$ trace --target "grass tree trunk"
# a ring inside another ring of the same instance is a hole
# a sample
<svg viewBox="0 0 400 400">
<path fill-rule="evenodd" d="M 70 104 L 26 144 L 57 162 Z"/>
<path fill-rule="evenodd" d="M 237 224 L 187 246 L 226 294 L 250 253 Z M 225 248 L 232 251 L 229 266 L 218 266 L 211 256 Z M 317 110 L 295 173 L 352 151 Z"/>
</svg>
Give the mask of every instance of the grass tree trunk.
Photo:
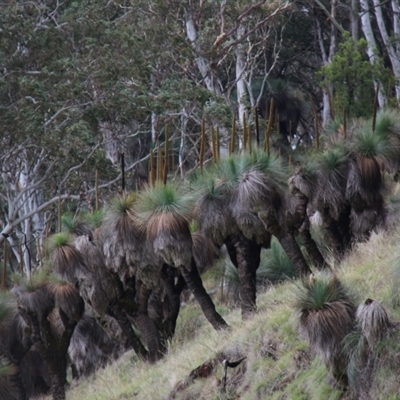
<svg viewBox="0 0 400 400">
<path fill-rule="evenodd" d="M 144 359 L 148 359 L 149 355 L 146 349 L 143 345 L 133 329 L 131 324 L 125 312 L 122 308 L 118 301 L 114 301 L 108 306 L 107 313 L 116 320 L 122 331 L 126 337 L 127 341 L 126 345 L 134 350 L 138 357 Z"/>
<path fill-rule="evenodd" d="M 299 190 L 296 187 L 292 192 L 294 198 L 296 202 L 295 213 L 292 218 L 294 223 L 293 230 L 298 230 L 303 244 L 306 249 L 308 254 L 312 261 L 314 265 L 317 269 L 323 269 L 328 267 L 328 266 L 317 245 L 311 235 L 310 228 L 310 222 L 307 213 L 308 197 Z"/>
<path fill-rule="evenodd" d="M 297 276 L 302 276 L 311 273 L 311 271 L 308 265 L 294 236 L 292 232 L 287 232 L 279 237 L 277 237 L 282 247 L 285 251 L 295 267 L 296 272 Z"/>
<path fill-rule="evenodd" d="M 142 333 L 143 337 L 148 349 L 149 361 L 155 362 L 162 358 L 163 352 L 163 348 L 161 341 L 161 336 L 153 320 L 149 317 L 148 310 L 148 306 L 149 300 L 152 290 L 146 287 L 146 285 L 142 283 L 139 283 L 139 288 L 138 292 L 139 296 L 139 311 L 138 316 L 134 319 L 137 323 L 139 329 Z"/>
<path fill-rule="evenodd" d="M 342 236 L 340 232 L 337 224 L 335 220 L 331 216 L 328 209 L 324 209 L 320 211 L 322 220 L 322 225 L 324 229 L 327 234 L 331 247 L 337 256 L 341 256 L 344 251 L 342 239 Z"/>
<path fill-rule="evenodd" d="M 20 372 L 19 367 L 17 367 L 15 373 L 14 373 L 8 377 L 9 381 L 14 390 L 16 398 L 16 400 L 28 400 L 28 395 L 27 397 L 26 391 L 23 384 L 23 380 Z"/>
<path fill-rule="evenodd" d="M 219 330 L 227 328 L 228 326 L 226 322 L 216 310 L 215 306 L 211 298 L 204 288 L 203 284 L 196 265 L 194 259 L 192 258 L 190 271 L 184 267 L 180 268 L 181 273 L 189 289 L 191 290 L 199 304 L 204 314 L 207 319 L 212 325 L 214 329 Z"/>
<path fill-rule="evenodd" d="M 299 231 L 302 242 L 306 249 L 308 254 L 312 261 L 314 265 L 317 269 L 325 269 L 329 267 L 319 249 L 316 243 L 311 235 L 310 228 L 310 222 L 308 216 L 306 216 L 302 225 Z"/>
<path fill-rule="evenodd" d="M 255 242 L 246 238 L 242 235 L 237 235 L 229 238 L 226 245 L 232 262 L 238 270 L 238 274 L 240 286 L 240 293 L 242 317 L 244 319 L 249 318 L 256 310 L 256 272 L 260 264 L 261 246 Z"/>
<path fill-rule="evenodd" d="M 342 211 L 339 216 L 337 223 L 337 225 L 341 238 L 343 252 L 349 249 L 351 245 L 352 241 L 351 224 L 351 209 L 350 205 L 347 205 Z"/>
<path fill-rule="evenodd" d="M 166 264 L 163 265 L 161 275 L 166 295 L 163 304 L 162 316 L 163 316 L 162 328 L 163 336 L 166 341 L 172 338 L 175 332 L 176 323 L 180 309 L 180 296 L 184 287 L 184 280 L 182 276 L 179 276 L 177 281 L 175 284 L 175 278 L 174 269 Z"/>
<path fill-rule="evenodd" d="M 43 359 L 47 365 L 51 382 L 50 392 L 53 400 L 65 400 L 65 387 L 67 382 L 66 378 L 67 356 L 69 344 L 76 325 L 78 321 L 69 320 L 67 316 L 60 309 L 60 316 L 64 325 L 64 331 L 60 338 L 56 337 L 53 332 L 47 317 L 43 317 L 40 322 L 35 313 L 28 312 L 28 315 L 32 330 L 32 341 Z"/>
</svg>

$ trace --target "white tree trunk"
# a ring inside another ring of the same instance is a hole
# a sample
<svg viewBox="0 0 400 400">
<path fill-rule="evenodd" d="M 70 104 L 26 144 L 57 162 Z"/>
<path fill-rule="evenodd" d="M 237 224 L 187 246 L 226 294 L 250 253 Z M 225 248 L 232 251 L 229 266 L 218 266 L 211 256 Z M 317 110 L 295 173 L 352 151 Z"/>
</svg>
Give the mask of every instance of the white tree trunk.
<svg viewBox="0 0 400 400">
<path fill-rule="evenodd" d="M 195 61 L 201 75 L 206 86 L 208 90 L 220 96 L 222 95 L 221 86 L 216 77 L 214 72 L 210 66 L 210 62 L 206 58 L 202 56 L 202 50 L 199 45 L 197 41 L 197 32 L 193 18 L 193 16 L 190 12 L 186 12 L 186 33 L 189 40 L 196 54 Z"/>
<path fill-rule="evenodd" d="M 358 0 L 351 0 L 350 5 L 350 17 L 351 33 L 352 37 L 355 42 L 358 42 L 359 38 L 359 13 Z"/>
<path fill-rule="evenodd" d="M 151 114 L 151 132 L 152 142 L 154 143 L 156 142 L 158 138 L 157 125 L 157 116 L 153 111 Z"/>
<path fill-rule="evenodd" d="M 247 89 L 244 74 L 246 67 L 246 58 L 245 45 L 242 43 L 238 43 L 236 50 L 236 83 L 237 91 L 238 113 L 239 119 L 242 129 L 244 124 L 244 116 L 247 120 L 248 117 L 245 102 L 247 95 Z M 240 25 L 237 31 L 237 39 L 239 40 L 242 38 L 246 31 L 244 26 Z"/>
<path fill-rule="evenodd" d="M 110 160 L 114 166 L 119 164 L 119 158 L 120 150 L 117 138 L 113 132 L 112 128 L 109 124 L 105 122 L 100 122 L 100 130 L 102 134 L 105 148 L 106 158 Z"/>
<path fill-rule="evenodd" d="M 372 28 L 371 21 L 371 17 L 369 9 L 369 4 L 368 0 L 360 0 L 361 10 L 361 20 L 362 30 L 367 42 L 367 53 L 371 64 L 374 65 L 380 61 L 378 50 L 374 34 Z M 385 90 L 383 85 L 379 81 L 379 88 L 378 99 L 380 107 L 384 107 L 387 103 L 387 97 L 385 94 Z M 378 86 L 378 81 L 374 81 L 375 92 Z"/>
<path fill-rule="evenodd" d="M 182 110 L 181 119 L 181 130 L 180 128 L 181 136 L 179 152 L 179 168 L 182 180 L 184 177 L 184 166 L 183 166 L 185 159 L 185 145 L 186 147 L 185 141 L 186 131 L 188 119 L 186 114 L 186 110 L 184 109 Z"/>
<path fill-rule="evenodd" d="M 378 0 L 372 0 L 375 8 L 375 14 L 377 23 L 382 39 L 391 61 L 392 66 L 392 70 L 395 77 L 395 83 L 396 97 L 399 102 L 400 100 L 400 45 L 397 40 L 392 40 L 398 37 L 390 37 L 387 30 L 382 10 L 382 3 Z M 396 12 L 398 13 L 399 7 L 399 0 L 391 0 L 392 9 L 395 15 L 392 15 L 393 20 L 393 24 L 392 28 L 394 34 L 398 34 L 399 28 L 399 16 Z"/>
<path fill-rule="evenodd" d="M 331 97 L 332 89 L 330 84 L 329 86 L 322 89 L 323 98 L 322 101 L 322 124 L 324 125 L 330 121 L 332 116 L 331 103 Z M 331 54 L 326 51 L 323 38 L 322 28 L 317 17 L 315 20 L 319 45 L 322 59 L 324 65 L 329 65 L 331 58 Z M 330 51 L 334 48 L 332 46 L 334 42 L 331 41 Z"/>
</svg>

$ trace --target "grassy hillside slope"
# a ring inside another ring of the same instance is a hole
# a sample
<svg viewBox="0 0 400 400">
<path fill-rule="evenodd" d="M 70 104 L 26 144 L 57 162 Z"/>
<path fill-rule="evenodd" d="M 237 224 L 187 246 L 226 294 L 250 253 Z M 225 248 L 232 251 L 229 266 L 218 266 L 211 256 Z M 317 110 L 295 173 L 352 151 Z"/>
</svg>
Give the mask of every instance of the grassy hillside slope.
<svg viewBox="0 0 400 400">
<path fill-rule="evenodd" d="M 175 336 L 164 359 L 153 365 L 139 361 L 133 353 L 128 353 L 119 361 L 98 372 L 88 380 L 79 382 L 67 392 L 67 399 L 105 400 L 128 399 L 249 399 L 297 399 L 312 400 L 350 398 L 349 392 L 345 393 L 331 385 L 325 365 L 298 333 L 298 317 L 293 309 L 294 293 L 301 282 L 291 281 L 271 287 L 258 295 L 258 313 L 249 320 L 242 322 L 239 309 L 229 310 L 220 305 L 219 310 L 232 329 L 223 333 L 214 331 L 202 315 L 197 304 L 190 302 L 183 307 Z M 340 265 L 334 265 L 339 280 L 349 289 L 356 305 L 370 298 L 377 300 L 385 307 L 392 322 L 400 321 L 400 232 L 373 234 L 368 242 L 357 245 Z M 398 377 L 400 370 L 400 345 L 397 340 L 389 339 L 381 343 L 369 395 L 374 399 L 400 399 L 400 385 Z M 224 372 L 223 359 L 235 361 L 246 357 L 236 368 L 228 368 L 225 389 L 223 382 Z M 196 375 L 193 371 L 202 364 Z"/>
</svg>

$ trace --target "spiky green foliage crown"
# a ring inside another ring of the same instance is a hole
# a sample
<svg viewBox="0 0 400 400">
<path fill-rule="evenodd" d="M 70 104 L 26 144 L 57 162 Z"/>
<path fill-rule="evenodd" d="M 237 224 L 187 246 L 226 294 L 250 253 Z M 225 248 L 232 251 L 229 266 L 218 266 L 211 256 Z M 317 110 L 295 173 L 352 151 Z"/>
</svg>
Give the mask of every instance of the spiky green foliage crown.
<svg viewBox="0 0 400 400">
<path fill-rule="evenodd" d="M 400 134 L 400 118 L 398 110 L 383 109 L 378 112 L 376 120 L 375 129 L 375 133 L 379 135 L 387 136 L 387 135 L 391 134 L 399 136 Z"/>
<path fill-rule="evenodd" d="M 59 274 L 70 282 L 75 282 L 78 271 L 84 273 L 87 269 L 83 256 L 75 247 L 72 243 L 69 235 L 64 232 L 60 232 L 51 236 L 49 240 L 51 253 L 52 266 L 55 272 Z"/>
<path fill-rule="evenodd" d="M 51 236 L 49 241 L 50 247 L 50 249 L 54 249 L 57 248 L 70 244 L 71 241 L 70 236 L 68 232 L 61 232 L 55 234 Z"/>
<path fill-rule="evenodd" d="M 137 199 L 137 194 L 133 192 L 128 193 L 124 193 L 123 195 L 113 198 L 110 202 L 109 213 L 113 214 L 116 217 L 122 217 L 126 215 L 133 215 L 133 211 L 135 203 Z"/>
<path fill-rule="evenodd" d="M 324 274 L 320 273 L 316 278 L 311 274 L 308 280 L 304 280 L 302 285 L 298 287 L 298 289 L 295 295 L 294 304 L 295 308 L 299 311 L 309 311 L 321 309 L 335 302 L 339 302 L 352 303 L 350 295 L 348 291 L 335 276 L 328 274 Z"/>
<path fill-rule="evenodd" d="M 61 220 L 63 229 L 64 230 L 69 233 L 73 233 L 75 231 L 76 227 L 79 222 L 79 218 L 75 215 L 71 214 L 65 214 L 61 216 Z"/>
<path fill-rule="evenodd" d="M 148 187 L 139 194 L 135 208 L 139 220 L 141 224 L 145 224 L 151 217 L 162 214 L 168 213 L 172 214 L 178 218 L 188 222 L 191 220 L 192 214 L 193 201 L 190 196 L 180 190 L 174 185 L 169 183 L 167 184 L 158 183 L 152 187 Z"/>
<path fill-rule="evenodd" d="M 318 156 L 317 161 L 318 168 L 325 172 L 334 172 L 347 161 L 348 157 L 348 152 L 344 146 L 333 146 L 326 150 Z"/>
<path fill-rule="evenodd" d="M 372 158 L 376 157 L 379 158 L 388 159 L 392 158 L 393 150 L 394 150 L 392 145 L 388 139 L 387 135 L 377 133 L 372 131 L 373 130 L 367 127 L 357 132 L 354 138 L 352 149 L 354 153 L 361 157 Z"/>
<path fill-rule="evenodd" d="M 104 220 L 105 216 L 105 213 L 103 209 L 98 210 L 91 212 L 93 213 L 88 213 L 84 214 L 83 218 L 85 222 L 89 225 L 90 228 L 95 229 L 99 228 L 102 224 Z"/>
</svg>

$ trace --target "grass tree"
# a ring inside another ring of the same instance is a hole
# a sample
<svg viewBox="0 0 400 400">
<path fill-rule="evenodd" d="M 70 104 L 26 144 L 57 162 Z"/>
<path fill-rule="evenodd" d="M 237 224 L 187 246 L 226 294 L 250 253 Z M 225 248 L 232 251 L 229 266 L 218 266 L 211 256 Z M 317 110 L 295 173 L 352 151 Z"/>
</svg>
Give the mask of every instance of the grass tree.
<svg viewBox="0 0 400 400">
<path fill-rule="evenodd" d="M 89 235 L 93 240 L 93 234 L 88 224 L 84 221 L 77 215 L 69 214 L 65 214 L 61 216 L 62 230 L 68 233 L 72 236 L 76 236 Z"/>
<path fill-rule="evenodd" d="M 238 270 L 242 315 L 245 319 L 256 310 L 256 272 L 259 266 L 261 248 L 270 246 L 271 234 L 276 235 L 287 251 L 295 249 L 289 256 L 298 255 L 295 264 L 298 271 L 309 270 L 300 249 L 286 227 L 283 209 L 287 176 L 278 157 L 256 149 L 251 153 L 233 156 L 221 162 L 198 178 L 199 189 L 196 193 L 196 217 L 203 233 L 212 239 L 217 246 L 225 244 L 232 262 Z M 285 224 L 285 231 L 281 229 Z"/>
<path fill-rule="evenodd" d="M 104 366 L 112 360 L 120 356 L 125 349 L 123 342 L 114 339 L 107 334 L 98 323 L 96 318 L 87 311 L 79 321 L 72 336 L 69 349 L 69 354 L 73 379 L 78 379 L 82 377 L 88 377 L 96 370 Z"/>
<path fill-rule="evenodd" d="M 299 329 L 300 333 L 307 341 L 312 348 L 322 359 L 325 363 L 335 381 L 343 385 L 347 385 L 346 364 L 346 358 L 343 352 L 343 339 L 354 329 L 356 308 L 351 299 L 348 293 L 336 276 L 324 275 L 320 274 L 316 279 L 312 274 L 309 280 L 304 280 L 303 284 L 297 290 L 294 301 L 294 306 L 298 313 L 299 317 Z"/>
<path fill-rule="evenodd" d="M 58 400 L 65 399 L 65 391 L 67 371 L 68 348 L 75 328 L 84 311 L 84 303 L 77 289 L 73 284 L 57 280 L 51 281 L 45 270 L 38 273 L 33 274 L 29 282 L 22 280 L 15 285 L 12 291 L 17 300 L 19 307 L 19 311 L 29 330 L 30 334 L 29 339 L 48 369 L 50 390 L 53 399 Z M 38 368 L 38 365 L 30 365 L 30 368 Z"/>
<path fill-rule="evenodd" d="M 370 392 L 374 379 L 380 367 L 387 362 L 385 353 L 388 349 L 387 344 L 391 342 L 389 340 L 390 333 L 395 332 L 391 329 L 394 325 L 390 321 L 387 313 L 384 307 L 376 300 L 368 299 L 359 305 L 356 311 L 356 325 L 354 331 L 347 335 L 344 340 L 345 352 L 348 359 L 347 374 L 349 378 L 349 383 L 355 398 L 371 398 Z M 397 337 L 392 336 L 392 340 L 397 341 Z M 393 349 L 388 350 L 393 352 Z"/>
<path fill-rule="evenodd" d="M 257 279 L 261 284 L 270 282 L 272 283 L 276 283 L 295 278 L 296 274 L 296 270 L 292 262 L 276 238 L 273 237 L 271 241 L 271 247 L 265 251 L 265 253 L 262 258 L 260 267 L 257 272 Z"/>
<path fill-rule="evenodd" d="M 351 153 L 349 168 L 348 182 L 346 192 L 346 196 L 352 208 L 351 215 L 351 225 L 353 234 L 356 239 L 364 239 L 369 237 L 371 231 L 377 226 L 382 226 L 385 218 L 384 199 L 382 193 L 384 189 L 384 171 L 396 172 L 399 166 L 400 144 L 400 127 L 393 113 L 383 111 L 378 114 L 374 131 L 370 120 L 362 122 L 356 131 L 349 146 Z"/>
<path fill-rule="evenodd" d="M 49 242 L 51 262 L 54 272 L 61 276 L 62 278 L 71 283 L 78 286 L 79 282 L 79 279 L 83 278 L 88 270 L 88 268 L 82 255 L 73 244 L 70 235 L 65 232 L 61 232 L 52 236 L 51 235 Z"/>
<path fill-rule="evenodd" d="M 375 349 L 381 340 L 382 341 L 388 333 L 392 325 L 389 319 L 389 317 L 385 309 L 380 302 L 368 298 L 366 301 L 358 306 L 356 313 L 356 321 L 362 332 L 370 349 Z"/>
<path fill-rule="evenodd" d="M 249 154 L 245 154 L 242 161 L 245 166 L 237 192 L 233 198 L 233 214 L 241 230 L 243 231 L 243 225 L 240 220 L 241 215 L 236 206 L 238 202 L 243 210 L 250 209 L 257 213 L 257 220 L 261 221 L 265 232 L 276 237 L 287 254 L 292 261 L 298 276 L 304 275 L 311 271 L 295 238 L 297 232 L 302 225 L 306 214 L 306 201 L 298 196 L 290 196 L 288 190 L 288 167 L 279 156 L 272 153 L 268 154 L 262 151 L 256 151 Z M 258 225 L 254 220 L 255 231 L 262 233 Z M 254 238 L 260 243 L 260 233 Z"/>
<path fill-rule="evenodd" d="M 249 181 L 241 177 L 246 164 L 238 164 L 238 158 L 231 157 L 217 165 L 214 169 L 208 171 L 202 176 L 198 176 L 196 184 L 200 189 L 195 191 L 196 201 L 195 214 L 202 233 L 213 241 L 219 248 L 222 244 L 226 245 L 231 261 L 238 270 L 240 285 L 240 292 L 242 312 L 243 317 L 247 317 L 255 311 L 256 301 L 256 273 L 260 260 L 261 244 L 256 241 L 257 235 L 265 247 L 269 247 L 270 235 L 265 229 L 254 211 L 249 206 L 248 198 L 244 196 L 245 190 L 244 186 L 248 185 Z M 240 196 L 242 203 L 238 201 L 232 202 L 235 195 Z M 248 207 L 242 207 L 244 201 L 247 202 Z M 248 179 L 255 178 L 251 174 Z M 236 211 L 236 219 L 235 217 L 233 207 Z M 239 185 L 241 190 L 238 190 Z"/>
<path fill-rule="evenodd" d="M 297 190 L 307 197 L 312 208 L 320 213 L 323 228 L 327 235 L 331 249 L 337 256 L 341 256 L 349 247 L 351 243 L 350 218 L 351 207 L 346 198 L 346 193 L 349 158 L 349 153 L 345 146 L 339 144 L 335 144 L 322 152 L 304 161 L 293 183 Z"/>
<path fill-rule="evenodd" d="M 121 330 L 123 335 L 134 335 L 134 331 L 129 328 L 130 323 L 125 313 L 119 305 L 119 301 L 125 303 L 123 299 L 123 294 L 122 283 L 114 278 L 112 272 L 106 267 L 104 257 L 100 250 L 90 238 L 86 236 L 78 236 L 74 241 L 75 246 L 83 256 L 88 267 L 88 271 L 82 278 L 79 283 L 79 290 L 87 306 L 96 317 L 100 325 L 106 330 L 108 335 L 123 342 L 124 341 L 121 337 Z M 129 340 L 137 340 L 136 337 Z"/>
<path fill-rule="evenodd" d="M 172 184 L 163 184 L 159 183 L 142 191 L 139 196 L 136 208 L 143 232 L 153 251 L 162 259 L 164 263 L 179 270 L 189 288 L 199 303 L 207 319 L 217 330 L 227 327 L 226 323 L 216 310 L 213 301 L 204 288 L 196 264 L 193 254 L 193 243 L 189 225 L 192 218 L 192 205 L 190 197 L 180 191 Z"/>
<path fill-rule="evenodd" d="M 19 339 L 17 324 L 19 317 L 17 310 L 17 304 L 9 292 L 0 292 L 0 354 L 3 360 L 0 370 L 0 398 L 8 399 L 12 399 L 16 398 L 17 400 L 26 398 L 26 391 L 23 385 L 23 379 L 21 373 L 20 366 L 23 356 L 29 351 L 28 346 L 24 346 Z"/>
<path fill-rule="evenodd" d="M 346 191 L 346 197 L 351 206 L 351 226 L 353 235 L 355 239 L 359 239 L 368 238 L 370 233 L 384 218 L 384 202 L 382 191 L 384 186 L 382 169 L 392 157 L 394 149 L 391 143 L 385 135 L 375 132 L 368 126 L 363 126 L 355 135 L 351 144 L 351 156 L 349 162 L 349 169 L 347 186 Z"/>
<path fill-rule="evenodd" d="M 314 266 L 318 269 L 323 269 L 328 267 L 328 266 L 317 244 L 312 236 L 310 228 L 311 228 L 310 220 L 308 214 L 309 204 L 312 208 L 314 199 L 313 182 L 313 175 L 316 170 L 309 166 L 314 164 L 310 161 L 304 165 L 297 168 L 289 180 L 289 189 L 294 201 L 295 211 L 301 218 L 302 223 L 298 230 L 302 244 L 305 248 Z"/>
<path fill-rule="evenodd" d="M 54 271 L 81 290 L 86 300 L 90 305 L 92 301 L 96 302 L 96 306 L 99 310 L 103 305 L 99 304 L 105 301 L 104 291 L 102 286 L 97 286 L 95 278 L 88 285 L 88 277 L 93 276 L 89 267 L 83 255 L 72 243 L 69 237 L 64 233 L 60 233 L 55 235 L 51 238 L 52 250 L 51 254 Z M 148 353 L 139 338 L 128 319 L 121 309 L 116 313 L 112 313 L 112 307 L 108 307 L 107 311 L 112 314 L 111 316 L 115 318 L 127 338 L 127 345 L 134 349 L 137 355 L 142 358 L 148 358 Z M 103 296 L 100 300 L 89 292 L 95 290 Z M 106 285 L 106 280 L 101 283 Z M 95 261 L 92 258 L 91 262 Z"/>
<path fill-rule="evenodd" d="M 114 317 L 120 319 L 119 323 L 126 333 L 130 332 L 130 337 L 138 339 L 124 318 L 120 320 L 125 313 L 133 322 L 136 327 L 141 333 L 144 341 L 147 345 L 148 353 L 144 347 L 140 346 L 140 353 L 151 361 L 155 361 L 161 357 L 163 349 L 161 339 L 153 320 L 149 316 L 148 311 L 149 299 L 153 289 L 160 286 L 161 265 L 154 253 L 150 251 L 140 226 L 140 222 L 136 214 L 137 193 L 125 193 L 113 199 L 105 215 L 104 222 L 100 236 L 107 267 L 115 272 L 114 277 L 120 289 L 119 299 L 109 311 L 115 310 Z M 153 287 L 144 283 L 151 283 Z"/>
<path fill-rule="evenodd" d="M 135 193 L 123 193 L 123 194 L 111 200 L 110 204 L 106 212 L 101 230 L 100 239 L 107 266 L 112 270 L 118 273 L 122 278 L 125 276 L 134 275 L 137 264 L 141 260 L 143 242 L 135 213 L 134 207 L 137 196 Z"/>
</svg>

